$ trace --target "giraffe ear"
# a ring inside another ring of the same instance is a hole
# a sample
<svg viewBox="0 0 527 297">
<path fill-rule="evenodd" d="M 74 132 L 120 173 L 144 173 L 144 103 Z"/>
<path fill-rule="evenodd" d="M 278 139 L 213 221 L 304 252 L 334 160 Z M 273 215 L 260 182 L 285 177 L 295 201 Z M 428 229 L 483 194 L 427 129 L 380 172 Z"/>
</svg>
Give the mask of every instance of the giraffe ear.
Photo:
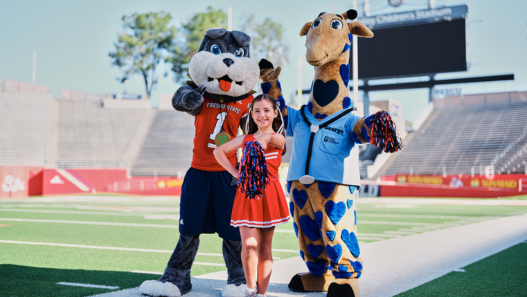
<svg viewBox="0 0 527 297">
<path fill-rule="evenodd" d="M 358 21 L 348 22 L 347 24 L 351 33 L 359 37 L 363 37 L 370 38 L 374 36 L 373 32 L 366 26 Z"/>
<path fill-rule="evenodd" d="M 300 32 L 300 36 L 304 36 L 307 35 L 307 34 L 310 29 L 313 22 L 314 21 L 310 21 L 306 23 L 305 23 Z"/>
</svg>

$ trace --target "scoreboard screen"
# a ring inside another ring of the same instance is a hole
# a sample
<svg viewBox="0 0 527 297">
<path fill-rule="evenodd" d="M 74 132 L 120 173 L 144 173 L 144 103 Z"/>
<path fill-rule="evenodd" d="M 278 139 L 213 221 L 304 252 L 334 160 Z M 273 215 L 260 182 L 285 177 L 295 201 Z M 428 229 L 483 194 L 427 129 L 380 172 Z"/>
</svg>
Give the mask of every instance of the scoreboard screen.
<svg viewBox="0 0 527 297">
<path fill-rule="evenodd" d="M 466 52 L 466 30 L 465 19 L 457 19 L 449 21 L 443 21 L 423 24 L 373 29 L 374 38 L 359 38 L 358 45 L 358 67 L 360 79 L 376 79 L 425 75 L 438 73 L 462 71 L 467 71 Z M 353 69 L 353 60 L 350 56 L 350 69 Z M 350 77 L 353 77 L 352 70 Z"/>
</svg>

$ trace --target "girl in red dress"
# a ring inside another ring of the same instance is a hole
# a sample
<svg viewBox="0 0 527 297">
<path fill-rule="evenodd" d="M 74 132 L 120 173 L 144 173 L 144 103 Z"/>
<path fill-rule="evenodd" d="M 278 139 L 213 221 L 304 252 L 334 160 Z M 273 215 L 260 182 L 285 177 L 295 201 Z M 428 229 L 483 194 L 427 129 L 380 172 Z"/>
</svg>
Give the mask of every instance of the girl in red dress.
<svg viewBox="0 0 527 297">
<path fill-rule="evenodd" d="M 262 189 L 263 196 L 258 199 L 250 199 L 238 189 L 235 199 L 231 217 L 231 226 L 239 227 L 242 241 L 242 261 L 247 284 L 246 296 L 265 296 L 269 282 L 273 264 L 272 251 L 272 239 L 275 226 L 289 222 L 289 213 L 283 190 L 278 179 L 278 169 L 281 163 L 282 156 L 285 152 L 285 132 L 283 128 L 283 120 L 279 110 L 273 98 L 268 95 L 264 94 L 256 97 L 253 102 L 249 114 L 245 131 L 246 135 L 242 135 L 220 146 L 213 151 L 219 163 L 235 177 L 239 178 L 239 172 L 227 159 L 226 154 L 242 147 L 247 142 L 257 141 L 263 148 L 268 170 L 270 177 L 269 185 Z"/>
</svg>

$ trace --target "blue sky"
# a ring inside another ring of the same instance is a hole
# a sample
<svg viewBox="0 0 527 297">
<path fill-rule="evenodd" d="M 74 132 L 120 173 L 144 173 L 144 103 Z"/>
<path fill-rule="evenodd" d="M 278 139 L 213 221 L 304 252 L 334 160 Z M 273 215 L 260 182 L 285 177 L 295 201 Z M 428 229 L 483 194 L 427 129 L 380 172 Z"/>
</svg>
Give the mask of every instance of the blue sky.
<svg viewBox="0 0 527 297">
<path fill-rule="evenodd" d="M 305 55 L 304 38 L 297 33 L 305 22 L 314 19 L 321 11 L 341 13 L 352 7 L 352 1 L 167 1 L 99 1 L 10 1 L 2 0 L 0 24 L 0 79 L 31 82 L 33 50 L 37 52 L 37 84 L 50 86 L 54 96 L 58 97 L 63 88 L 98 93 L 120 93 L 126 88 L 127 93 L 144 93 L 144 85 L 139 75 L 130 79 L 124 87 L 116 79 L 120 74 L 119 68 L 112 67 L 108 54 L 112 49 L 118 32 L 122 30 L 121 17 L 126 14 L 160 11 L 170 12 L 173 17 L 173 24 L 177 26 L 196 12 L 204 11 L 208 5 L 227 11 L 229 5 L 233 12 L 233 29 L 239 29 L 243 18 L 254 13 L 260 21 L 267 17 L 283 24 L 285 29 L 284 38 L 289 46 L 289 66 L 283 68 L 281 79 L 286 101 L 296 92 L 297 80 L 297 58 Z M 527 0 L 515 0 L 492 1 L 487 0 L 472 0 L 469 4 L 469 71 L 461 73 L 437 75 L 437 79 L 459 77 L 515 73 L 515 81 L 446 86 L 441 88 L 462 87 L 465 94 L 474 93 L 527 90 Z M 393 98 L 403 102 L 404 117 L 413 122 L 427 103 L 428 89 L 406 91 L 370 92 L 370 100 Z M 427 8 L 428 0 L 407 0 L 398 8 L 389 8 L 387 0 L 371 0 L 371 15 Z M 173 93 L 179 87 L 170 75 L 166 78 L 160 77 L 158 85 L 152 96 L 155 103 L 159 94 Z M 312 66 L 303 66 L 303 89 L 309 88 L 314 74 Z M 436 0 L 436 6 L 465 4 L 467 1 Z M 170 71 L 170 65 L 160 67 L 159 72 Z M 362 0 L 359 0 L 359 15 L 362 15 Z"/>
</svg>

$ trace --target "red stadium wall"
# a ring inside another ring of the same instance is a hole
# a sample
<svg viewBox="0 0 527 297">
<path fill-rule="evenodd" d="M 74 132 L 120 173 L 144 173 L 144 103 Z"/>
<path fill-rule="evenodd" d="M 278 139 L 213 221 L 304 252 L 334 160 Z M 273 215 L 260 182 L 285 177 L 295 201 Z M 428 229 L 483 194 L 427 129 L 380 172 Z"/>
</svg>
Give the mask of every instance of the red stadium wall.
<svg viewBox="0 0 527 297">
<path fill-rule="evenodd" d="M 74 194 L 88 194 L 106 192 L 140 195 L 180 195 L 181 191 L 182 179 L 173 177 L 129 177 L 126 169 L 61 169 L 26 166 L 0 166 L 0 198 L 25 198 L 31 196 L 65 195 Z"/>
<path fill-rule="evenodd" d="M 527 175 L 522 174 L 500 175 L 495 175 L 489 178 L 484 176 L 456 175 L 448 175 L 444 176 L 438 175 L 412 175 L 400 174 L 393 176 L 385 176 L 381 177 L 380 196 L 387 197 L 461 197 L 488 198 L 492 198 L 514 196 L 527 194 Z M 520 182 L 524 185 L 520 193 Z"/>
<path fill-rule="evenodd" d="M 452 188 L 448 186 L 437 186 L 415 185 L 380 185 L 380 196 L 383 197 L 459 197 L 482 198 L 493 198 L 523 195 L 517 190 L 505 190 L 488 188 L 486 189 L 460 188 Z M 527 192 L 522 193 L 527 195 Z"/>
<path fill-rule="evenodd" d="M 29 193 L 36 195 L 42 195 L 42 184 L 41 180 L 42 174 L 42 167 L 28 166 L 0 166 L 0 198 L 23 198 L 28 197 Z"/>
</svg>

